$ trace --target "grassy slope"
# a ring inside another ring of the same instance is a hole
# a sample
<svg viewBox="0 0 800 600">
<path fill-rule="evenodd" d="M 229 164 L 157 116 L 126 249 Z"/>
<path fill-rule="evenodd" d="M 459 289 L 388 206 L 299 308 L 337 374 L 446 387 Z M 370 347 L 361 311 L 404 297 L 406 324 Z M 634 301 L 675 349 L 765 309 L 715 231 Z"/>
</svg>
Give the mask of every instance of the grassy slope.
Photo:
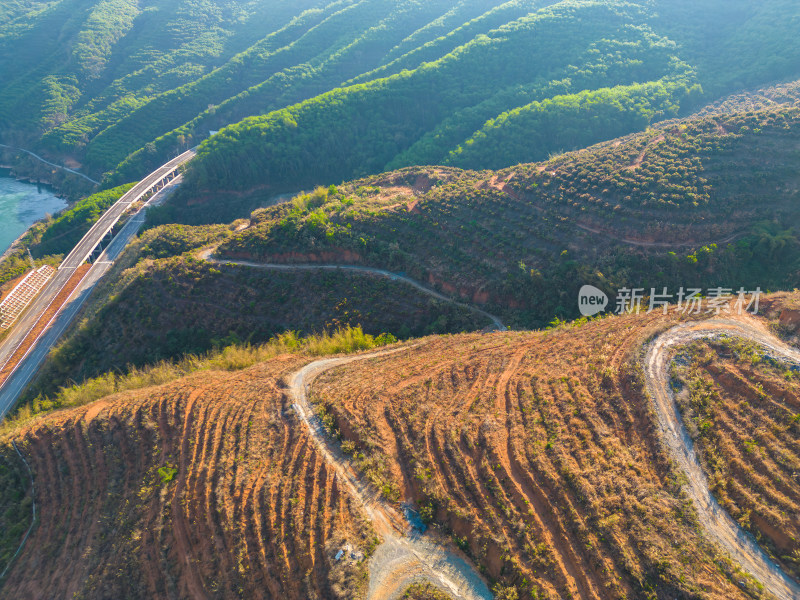
<svg viewBox="0 0 800 600">
<path fill-rule="evenodd" d="M 191 125 L 174 133 L 134 160 L 137 167 L 150 163 L 149 151 L 157 151 L 156 163 L 177 146 L 179 135 L 205 137 L 211 129 L 321 93 L 350 78 L 380 66 L 383 57 L 412 34 L 422 43 L 429 40 L 425 30 L 445 14 L 457 25 L 483 12 L 470 1 L 454 9 L 448 2 L 326 1 L 197 4 L 166 0 L 144 7 L 119 0 L 129 14 L 112 16 L 114 2 L 100 2 L 77 11 L 70 0 L 61 0 L 40 11 L 31 9 L 0 29 L 0 46 L 28 48 L 19 64 L 4 66 L 4 99 L 0 107 L 0 122 L 4 128 L 29 137 L 45 130 L 44 147 L 54 152 L 84 156 L 91 169 L 107 170 L 147 143 L 191 121 Z M 50 30 L 59 22 L 60 36 L 45 40 L 44 31 Z M 114 45 L 102 44 L 105 35 L 119 37 Z M 39 91 L 32 102 L 24 103 L 31 88 Z M 72 19 L 62 18 L 72 11 Z"/>
<path fill-rule="evenodd" d="M 506 309 L 512 320 L 527 327 L 545 324 L 555 316 L 574 316 L 578 287 L 590 282 L 613 293 L 624 285 L 642 287 L 716 286 L 790 290 L 800 282 L 797 223 L 797 140 L 800 133 L 800 111 L 791 105 L 797 87 L 786 90 L 787 104 L 749 111 L 754 102 L 750 96 L 733 99 L 700 115 L 538 164 L 521 165 L 498 172 L 475 172 L 446 168 L 412 168 L 352 182 L 254 213 L 250 227 L 226 240 L 220 251 L 235 256 L 251 256 L 258 260 L 313 260 L 308 255 L 324 251 L 355 254 L 359 262 L 407 272 L 448 292 Z M 169 217 L 181 217 L 181 207 L 175 204 Z"/>
<path fill-rule="evenodd" d="M 79 380 L 112 368 L 120 369 L 205 350 L 231 339 L 262 341 L 289 328 L 308 333 L 339 324 L 361 324 L 371 333 L 390 332 L 400 337 L 477 329 L 486 325 L 464 310 L 429 300 L 399 284 L 354 274 L 280 273 L 233 267 L 218 268 L 192 259 L 192 252 L 205 244 L 221 244 L 222 254 L 278 262 L 353 262 L 397 270 L 470 303 L 487 304 L 517 327 L 542 327 L 557 317 L 575 316 L 578 287 L 591 282 L 613 294 L 624 285 L 641 287 L 720 286 L 790 290 L 800 282 L 795 223 L 797 178 L 794 168 L 798 122 L 797 109 L 786 106 L 764 109 L 749 95 L 709 108 L 703 115 L 539 164 L 524 165 L 498 172 L 474 172 L 442 167 L 406 169 L 297 197 L 294 201 L 253 213 L 249 228 L 168 226 L 148 232 L 132 251 L 102 293 L 109 301 L 100 301 L 50 363 L 47 394 L 70 378 Z M 182 214 L 180 204 L 171 204 L 155 218 L 170 219 Z M 785 87 L 767 93 L 790 102 L 796 89 Z M 618 242 L 619 238 L 663 245 L 650 247 Z M 741 114 L 736 108 L 759 109 Z"/>
<path fill-rule="evenodd" d="M 675 113 L 693 78 L 689 67 L 677 60 L 674 46 L 649 30 L 638 12 L 613 2 L 603 4 L 564 2 L 479 36 L 440 59 L 410 71 L 337 90 L 289 108 L 231 126 L 205 144 L 189 174 L 188 185 L 200 189 L 245 189 L 263 182 L 279 189 L 340 180 L 384 170 L 389 166 L 447 162 L 449 153 L 490 119 L 507 110 L 538 100 L 551 99 L 544 110 L 548 118 L 562 120 L 561 133 L 586 128 L 585 112 L 596 125 L 584 139 L 566 134 L 561 143 L 576 147 L 639 129 L 653 118 Z M 554 149 L 546 131 L 535 126 L 523 129 L 529 135 L 542 134 L 542 143 L 530 143 L 525 153 L 515 152 L 496 158 L 505 164 L 541 158 Z M 576 92 L 619 85 L 609 97 L 593 98 L 578 115 L 561 107 L 577 101 Z M 633 104 L 624 107 L 628 94 L 636 95 L 642 81 L 656 82 Z M 494 153 L 479 152 L 484 161 Z M 535 57 L 535 61 L 518 60 L 522 57 Z"/>
<path fill-rule="evenodd" d="M 401 284 L 348 273 L 280 273 L 237 267 L 218 268 L 194 259 L 192 253 L 202 245 L 222 243 L 221 252 L 231 256 L 281 262 L 353 262 L 397 270 L 470 303 L 487 304 L 515 327 L 542 327 L 554 319 L 575 316 L 577 291 L 585 283 L 593 283 L 613 294 L 625 284 L 644 288 L 723 285 L 732 288 L 793 289 L 800 280 L 795 229 L 797 175 L 793 168 L 798 126 L 797 109 L 786 106 L 764 109 L 762 94 L 731 99 L 705 111 L 703 115 L 549 161 L 496 172 L 474 172 L 442 167 L 407 169 L 315 192 L 255 213 L 247 230 L 233 231 L 241 226 L 166 226 L 147 232 L 109 281 L 80 326 L 55 354 L 37 391 L 49 394 L 71 378 L 78 381 L 109 369 L 146 364 L 238 340 L 263 341 L 289 328 L 308 333 L 341 324 L 362 325 L 373 335 L 386 331 L 400 337 L 479 329 L 486 325 L 465 310 L 427 299 Z M 797 89 L 786 86 L 763 93 L 791 102 Z M 178 203 L 160 210 L 157 220 L 183 214 Z M 663 245 L 654 247 L 618 243 L 618 238 Z"/>
<path fill-rule="evenodd" d="M 216 63 L 229 61 L 236 53 L 246 49 L 273 30 L 280 29 L 294 16 L 319 3 L 309 1 L 289 4 L 278 2 L 245 3 L 188 3 L 175 0 L 164 0 L 143 5 L 125 0 L 82 3 L 71 0 L 61 0 L 47 4 L 45 8 L 24 13 L 0 27 L 0 46 L 5 53 L 18 52 L 19 60 L 3 63 L 3 100 L 0 106 L 0 121 L 5 129 L 28 134 L 57 125 L 62 127 L 61 142 L 83 145 L 92 137 L 152 97 L 204 76 Z"/>
</svg>

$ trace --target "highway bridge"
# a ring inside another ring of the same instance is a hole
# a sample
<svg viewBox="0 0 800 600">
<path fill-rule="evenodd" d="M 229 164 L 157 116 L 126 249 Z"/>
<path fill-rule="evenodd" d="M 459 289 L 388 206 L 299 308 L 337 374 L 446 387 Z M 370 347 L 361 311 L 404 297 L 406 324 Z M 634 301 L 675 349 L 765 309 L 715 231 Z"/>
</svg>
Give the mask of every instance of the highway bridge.
<svg viewBox="0 0 800 600">
<path fill-rule="evenodd" d="M 103 251 L 103 243 L 112 233 L 114 227 L 126 212 L 139 202 L 150 198 L 179 177 L 181 167 L 195 156 L 195 150 L 189 150 L 168 162 L 142 180 L 124 195 L 102 215 L 63 261 L 55 275 L 31 304 L 0 346 L 0 372 L 37 326 L 42 317 L 71 278 L 77 268 L 97 253 L 101 255 L 78 287 L 64 304 L 65 309 L 39 335 L 12 373 L 0 385 L 0 421 L 6 415 L 40 367 L 52 347 L 74 317 L 92 289 L 142 225 L 144 218 L 143 205 Z"/>
</svg>

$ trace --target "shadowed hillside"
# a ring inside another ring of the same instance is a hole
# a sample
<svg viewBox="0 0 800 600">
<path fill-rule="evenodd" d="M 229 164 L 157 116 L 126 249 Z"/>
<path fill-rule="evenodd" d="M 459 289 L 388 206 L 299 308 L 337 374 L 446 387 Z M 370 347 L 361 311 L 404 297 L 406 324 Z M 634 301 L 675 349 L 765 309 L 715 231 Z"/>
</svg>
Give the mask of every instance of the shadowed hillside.
<svg viewBox="0 0 800 600">
<path fill-rule="evenodd" d="M 526 164 L 495 172 L 475 172 L 443 167 L 410 168 L 332 187 L 253 213 L 249 227 L 223 242 L 219 254 L 268 262 L 310 262 L 320 253 L 340 255 L 340 262 L 367 264 L 404 272 L 456 296 L 504 310 L 510 321 L 526 327 L 546 325 L 554 316 L 575 317 L 578 287 L 589 282 L 613 295 L 624 286 L 648 289 L 686 286 L 739 288 L 792 289 L 800 283 L 799 240 L 797 229 L 799 111 L 790 103 L 765 108 L 745 95 L 689 119 L 670 122 L 644 132 L 535 164 Z M 165 208 L 163 218 L 192 214 L 178 204 Z"/>
<path fill-rule="evenodd" d="M 357 177 L 412 164 L 448 164 L 464 167 L 496 168 L 544 158 L 552 151 L 569 150 L 627 133 L 733 91 L 800 75 L 794 4 L 789 0 L 709 0 L 702 2 L 591 0 L 467 0 L 463 1 L 327 0 L 192 3 L 186 0 L 56 0 L 48 2 L 15 3 L 1 9 L 0 51 L 20 56 L 0 66 L 0 137 L 5 143 L 30 148 L 83 168 L 97 177 L 109 172 L 114 185 L 137 179 L 180 149 L 201 143 L 213 131 L 224 131 L 203 147 L 189 183 L 199 189 L 247 189 L 264 185 L 285 190 Z M 33 162 L 21 155 L 9 155 L 21 170 L 34 170 Z M 502 154 L 492 151 L 494 144 L 507 148 Z"/>
</svg>

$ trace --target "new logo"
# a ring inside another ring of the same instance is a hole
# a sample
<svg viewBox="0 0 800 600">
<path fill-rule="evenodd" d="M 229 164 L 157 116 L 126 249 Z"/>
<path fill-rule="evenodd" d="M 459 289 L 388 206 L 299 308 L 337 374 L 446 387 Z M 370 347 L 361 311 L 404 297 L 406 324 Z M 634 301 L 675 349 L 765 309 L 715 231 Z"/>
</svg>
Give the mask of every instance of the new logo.
<svg viewBox="0 0 800 600">
<path fill-rule="evenodd" d="M 608 305 L 609 299 L 607 295 L 601 290 L 591 285 L 584 285 L 579 292 L 579 308 L 582 315 L 586 317 L 592 317 L 604 311 Z"/>
</svg>

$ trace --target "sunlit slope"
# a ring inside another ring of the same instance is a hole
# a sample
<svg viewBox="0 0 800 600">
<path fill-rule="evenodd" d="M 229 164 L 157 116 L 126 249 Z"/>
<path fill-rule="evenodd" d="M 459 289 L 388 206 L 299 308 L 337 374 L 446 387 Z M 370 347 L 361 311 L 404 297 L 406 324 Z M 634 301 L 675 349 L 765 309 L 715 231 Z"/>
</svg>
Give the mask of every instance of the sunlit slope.
<svg viewBox="0 0 800 600">
<path fill-rule="evenodd" d="M 524 600 L 578 597 L 587 599 L 693 597 L 716 599 L 761 598 L 762 590 L 701 533 L 694 509 L 682 490 L 680 477 L 659 439 L 660 429 L 644 389 L 641 346 L 685 317 L 650 314 L 608 318 L 565 325 L 546 331 L 428 337 L 396 351 L 327 370 L 310 385 L 309 398 L 365 482 L 388 501 L 418 511 L 414 518 L 462 549 L 499 593 Z M 110 376 L 63 393 L 59 399 L 88 405 L 59 410 L 41 402 L 31 407 L 41 414 L 4 427 L 0 459 L 8 485 L 0 491 L 1 507 L 25 497 L 27 484 L 11 441 L 21 449 L 35 475 L 38 522 L 1 590 L 14 598 L 65 597 L 161 597 L 363 598 L 369 563 L 359 562 L 359 551 L 369 555 L 377 542 L 365 518 L 306 434 L 288 399 L 288 381 L 310 358 L 239 347 L 204 361 L 184 361 L 178 369 L 162 366 L 127 377 Z M 698 416 L 713 419 L 713 427 L 700 427 L 703 436 L 720 435 L 716 449 L 726 459 L 734 447 L 731 479 L 714 474 L 715 489 L 737 504 L 755 498 L 750 519 L 734 514 L 767 538 L 775 533 L 765 525 L 781 519 L 761 497 L 791 501 L 794 485 L 766 446 L 764 435 L 779 435 L 782 461 L 794 458 L 796 383 L 739 344 L 736 366 L 714 360 L 692 367 L 734 393 L 713 398 L 714 417 L 697 413 L 696 397 L 685 411 L 690 428 Z M 769 317 L 796 330 L 797 294 L 763 299 Z M 769 418 L 752 421 L 753 439 L 729 431 L 730 419 L 743 419 L 742 410 Z M 208 370 L 150 388 L 142 385 L 213 364 L 235 372 Z M 4 518 L 20 536 L 27 526 L 25 510 L 4 512 Z M 116 381 L 127 391 L 104 397 L 96 391 L 114 387 Z M 346 543 L 358 558 L 335 559 Z M 15 547 L 8 535 L 3 548 Z"/>
<path fill-rule="evenodd" d="M 335 563 L 334 555 L 346 543 L 363 552 L 373 545 L 370 528 L 284 403 L 279 380 L 302 364 L 296 357 L 284 356 L 238 374 L 206 373 L 160 387 L 105 398 L 86 407 L 58 413 L 13 431 L 3 441 L 2 464 L 17 468 L 10 438 L 25 452 L 36 481 L 37 525 L 1 588 L 3 597 L 24 599 L 47 598 L 183 598 L 203 596 L 226 598 L 357 598 L 365 583 L 364 566 L 348 559 Z M 0 493 L 3 502 L 17 490 L 6 487 Z"/>
<path fill-rule="evenodd" d="M 745 598 L 739 579 L 709 545 L 705 545 L 660 445 L 636 367 L 638 345 L 669 321 L 661 317 L 625 317 L 542 333 L 517 333 L 430 339 L 411 351 L 337 369 L 324 374 L 314 387 L 314 400 L 326 409 L 327 419 L 359 466 L 391 496 L 414 499 L 425 522 L 444 529 L 491 577 L 517 589 L 520 598 L 649 598 L 693 596 L 702 592 L 709 598 Z"/>
<path fill-rule="evenodd" d="M 676 114 L 694 82 L 690 67 L 677 59 L 674 46 L 651 31 L 627 9 L 611 4 L 561 3 L 478 36 L 442 58 L 409 71 L 336 90 L 291 107 L 229 127 L 204 145 L 188 179 L 188 185 L 197 189 L 245 189 L 262 183 L 280 190 L 337 181 L 409 164 L 461 163 L 459 144 L 473 145 L 471 136 L 497 115 L 521 106 L 544 115 L 564 137 L 542 141 L 551 130 L 519 129 L 515 132 L 528 137 L 527 152 L 495 157 L 480 154 L 487 166 L 539 159 L 558 147 L 581 146 L 645 127 L 652 119 Z M 588 123 L 574 113 L 582 105 L 587 117 L 605 124 L 571 137 L 568 130 L 587 129 Z M 600 88 L 615 88 L 601 92 L 584 92 Z M 653 82 L 642 88 L 642 81 Z"/>
<path fill-rule="evenodd" d="M 797 514 L 800 503 L 800 485 L 798 478 L 800 459 L 800 391 L 798 366 L 777 359 L 757 346 L 735 339 L 698 343 L 684 350 L 674 373 L 677 398 L 686 426 L 698 449 L 701 463 L 709 479 L 711 488 L 721 504 L 743 528 L 751 532 L 777 563 L 796 578 L 800 577 L 800 522 Z M 800 330 L 800 303 L 797 295 L 780 295 L 765 302 L 763 309 L 774 321 L 776 329 L 797 343 Z"/>
</svg>

